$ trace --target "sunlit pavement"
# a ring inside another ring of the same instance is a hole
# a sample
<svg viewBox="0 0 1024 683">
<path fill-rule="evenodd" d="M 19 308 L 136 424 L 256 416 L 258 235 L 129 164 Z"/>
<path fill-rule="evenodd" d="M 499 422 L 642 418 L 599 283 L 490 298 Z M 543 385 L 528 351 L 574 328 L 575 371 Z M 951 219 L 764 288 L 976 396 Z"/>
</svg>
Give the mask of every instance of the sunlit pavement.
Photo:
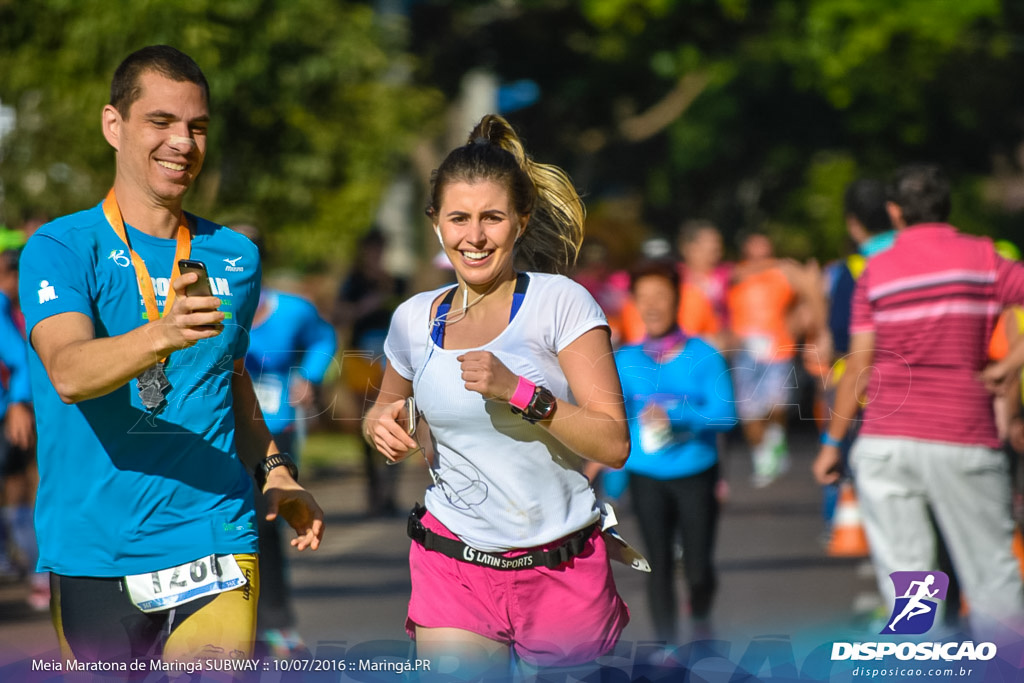
<svg viewBox="0 0 1024 683">
<path fill-rule="evenodd" d="M 734 661 L 755 645 L 781 641 L 799 654 L 838 635 L 866 631 L 867 617 L 877 602 L 874 580 L 864 560 L 827 558 L 822 542 L 821 490 L 812 480 L 809 469 L 815 450 L 814 433 L 802 428 L 792 437 L 790 470 L 768 487 L 756 489 L 750 485 L 750 462 L 745 446 L 731 438 L 722 468 L 731 490 L 723 512 L 716 555 L 720 584 L 713 614 L 712 637 L 728 650 L 721 655 Z M 315 656 L 383 647 L 399 650 L 409 644 L 403 626 L 409 587 L 404 513 L 392 518 L 365 518 L 365 491 L 361 472 L 329 472 L 307 482 L 326 512 L 328 533 L 319 552 L 290 553 L 298 628 Z M 33 613 L 24 601 L 29 589 L 25 584 L 0 584 L 0 667 L 17 660 L 56 654 L 56 642 L 47 614 Z M 636 657 L 656 647 L 646 609 L 643 574 L 616 563 L 613 568 L 618 587 L 632 610 L 632 621 L 623 634 L 623 657 Z M 398 508 L 407 510 L 421 495 L 429 480 L 420 460 L 401 465 Z M 636 545 L 640 543 L 627 495 L 617 505 L 621 534 Z M 693 639 L 693 633 L 686 627 L 684 605 L 680 646 Z"/>
</svg>

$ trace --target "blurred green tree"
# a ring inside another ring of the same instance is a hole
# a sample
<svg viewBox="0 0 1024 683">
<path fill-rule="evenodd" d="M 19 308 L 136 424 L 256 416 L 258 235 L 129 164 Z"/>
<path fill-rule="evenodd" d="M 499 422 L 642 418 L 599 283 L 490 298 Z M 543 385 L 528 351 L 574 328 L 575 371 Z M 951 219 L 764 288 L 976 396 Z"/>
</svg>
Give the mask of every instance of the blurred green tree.
<svg viewBox="0 0 1024 683">
<path fill-rule="evenodd" d="M 958 182 L 955 222 L 973 230 L 1007 233 L 1020 220 L 1001 208 L 1019 194 L 1024 91 L 1014 86 L 1022 69 L 1023 4 L 1008 0 L 776 0 L 428 0 L 367 3 L 308 0 L 221 0 L 109 2 L 98 0 L 0 0 L 0 103 L 17 108 L 17 127 L 0 149 L 7 221 L 40 207 L 55 215 L 97 202 L 112 177 L 112 157 L 97 127 L 111 71 L 126 53 L 146 43 L 169 42 L 194 55 L 211 80 L 215 121 L 207 166 L 188 207 L 229 222 L 249 219 L 267 229 L 275 257 L 301 268 L 339 260 L 373 217 L 383 188 L 419 141 L 440 141 L 446 124 L 444 102 L 458 99 L 463 75 L 473 68 L 489 69 L 504 83 L 530 78 L 540 87 L 540 100 L 509 115 L 535 156 L 567 167 L 591 204 L 604 197 L 640 198 L 644 222 L 669 235 L 684 218 L 711 217 L 730 236 L 744 226 L 766 226 L 794 255 L 832 256 L 846 244 L 840 217 L 843 185 L 857 175 L 882 175 L 907 160 L 942 162 Z M 404 7 L 408 17 L 374 15 L 374 6 Z M 436 160 L 419 154 L 413 176 L 425 182 L 424 159 Z"/>
<path fill-rule="evenodd" d="M 942 163 L 959 182 L 958 197 L 978 194 L 996 165 L 1019 171 L 1024 97 L 1014 83 L 1023 66 L 1020 35 L 1024 26 L 1024 5 L 1006 0 L 778 0 L 609 0 L 490 2 L 451 1 L 414 4 L 414 49 L 421 57 L 422 77 L 454 95 L 461 64 L 487 65 L 504 81 L 532 77 L 543 95 L 535 106 L 510 114 L 536 155 L 563 164 L 590 198 L 636 192 L 643 196 L 646 222 L 669 234 L 686 218 L 709 217 L 731 234 L 751 225 L 766 227 L 795 255 L 833 256 L 846 244 L 840 208 L 845 183 L 860 175 L 883 176 L 899 164 L 925 159 Z M 977 198 L 958 202 L 957 222 L 998 229 L 1007 221 L 999 209 Z"/>
<path fill-rule="evenodd" d="M 371 223 L 385 187 L 423 133 L 430 135 L 442 105 L 438 91 L 409 82 L 414 59 L 404 51 L 405 27 L 395 20 L 382 21 L 367 4 L 310 0 L 138 0 L 130 3 L 99 0 L 0 0 L 0 102 L 15 109 L 17 126 L 0 147 L 4 219 L 13 222 L 33 211 L 57 215 L 98 203 L 113 178 L 113 154 L 100 133 L 99 114 L 109 95 L 109 80 L 117 64 L 131 51 L 148 44 L 170 43 L 194 57 L 210 80 L 212 124 L 206 165 L 185 207 L 225 222 L 254 221 L 268 234 L 273 260 L 304 269 L 346 261 L 354 240 Z"/>
</svg>

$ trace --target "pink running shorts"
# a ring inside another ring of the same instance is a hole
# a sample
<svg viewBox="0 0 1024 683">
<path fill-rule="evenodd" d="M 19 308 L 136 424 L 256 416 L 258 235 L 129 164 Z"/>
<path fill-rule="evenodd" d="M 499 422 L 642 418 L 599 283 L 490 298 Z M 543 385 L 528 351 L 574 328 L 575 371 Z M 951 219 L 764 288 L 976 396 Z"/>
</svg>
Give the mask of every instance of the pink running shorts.
<svg viewBox="0 0 1024 683">
<path fill-rule="evenodd" d="M 555 569 L 539 567 L 513 570 L 497 570 L 456 560 L 412 542 L 410 553 L 412 589 L 406 626 L 409 636 L 415 639 L 415 627 L 445 627 L 466 630 L 510 646 L 520 658 L 535 666 L 571 666 L 592 661 L 612 649 L 630 618 L 628 607 L 617 593 L 603 537 L 596 528 L 581 554 Z M 421 521 L 426 528 L 447 538 L 458 538 L 427 511 Z M 515 557 L 524 551 L 504 552 L 503 557 Z M 558 546 L 560 540 L 540 547 L 544 549 Z"/>
</svg>

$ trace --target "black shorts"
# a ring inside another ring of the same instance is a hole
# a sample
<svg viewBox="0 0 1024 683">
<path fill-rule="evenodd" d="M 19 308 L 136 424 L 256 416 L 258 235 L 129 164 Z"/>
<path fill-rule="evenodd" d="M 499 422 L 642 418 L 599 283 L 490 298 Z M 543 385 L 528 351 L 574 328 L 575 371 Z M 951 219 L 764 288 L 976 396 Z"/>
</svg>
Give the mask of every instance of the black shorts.
<svg viewBox="0 0 1024 683">
<path fill-rule="evenodd" d="M 24 449 L 11 445 L 0 429 L 0 478 L 23 473 L 28 469 L 29 465 L 35 461 L 35 453 L 34 449 Z"/>
<path fill-rule="evenodd" d="M 74 577 L 51 574 L 51 609 L 63 657 L 85 662 L 130 662 L 149 659 L 190 660 L 200 657 L 223 658 L 249 658 L 252 652 L 259 587 L 258 567 L 255 553 L 235 556 L 248 581 L 246 585 L 218 594 L 201 598 L 170 609 L 147 613 L 140 610 L 130 600 L 121 578 L 89 577 Z"/>
</svg>

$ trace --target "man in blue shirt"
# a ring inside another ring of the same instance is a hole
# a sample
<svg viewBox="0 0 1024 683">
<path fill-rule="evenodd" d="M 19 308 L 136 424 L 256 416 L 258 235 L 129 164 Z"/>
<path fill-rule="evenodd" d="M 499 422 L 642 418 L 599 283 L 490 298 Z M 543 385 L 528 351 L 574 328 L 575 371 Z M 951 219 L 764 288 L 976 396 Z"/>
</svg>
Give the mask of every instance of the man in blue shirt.
<svg viewBox="0 0 1024 683">
<path fill-rule="evenodd" d="M 322 384 L 329 370 L 336 365 L 337 340 L 334 328 L 320 316 L 313 303 L 301 297 L 263 286 L 252 325 L 245 365 L 251 376 L 265 422 L 278 447 L 293 453 L 297 464 L 305 430 L 305 420 L 316 419 L 310 412 L 315 406 L 316 387 Z M 308 650 L 296 629 L 280 524 L 262 518 L 266 497 L 256 496 L 259 537 L 259 562 L 262 590 L 257 619 L 257 650 L 263 642 L 268 652 L 279 659 L 308 655 Z M 262 259 L 265 254 L 261 232 L 253 225 L 240 225 L 233 228 L 257 245 Z"/>
<path fill-rule="evenodd" d="M 40 228 L 26 245 L 21 262 L 20 293 L 31 347 L 30 365 L 39 433 L 38 454 L 40 474 L 37 521 L 41 569 L 52 572 L 52 611 L 65 658 L 123 664 L 162 655 L 166 661 L 250 656 L 259 588 L 251 468 L 268 498 L 268 518 L 280 512 L 297 532 L 293 546 L 317 549 L 323 530 L 323 512 L 297 481 L 293 462 L 279 451 L 263 421 L 244 359 L 259 293 L 260 267 L 256 246 L 237 233 L 182 211 L 182 199 L 203 165 L 209 116 L 207 81 L 191 58 L 168 46 L 150 46 L 131 54 L 116 70 L 102 120 L 104 136 L 117 153 L 114 186 L 100 206 L 62 218 Z M 181 259 L 206 262 L 209 276 L 208 292 L 188 291 L 199 279 L 194 273 L 180 274 Z"/>
<path fill-rule="evenodd" d="M 24 325 L 18 301 L 18 267 L 24 236 L 20 231 L 0 231 L 0 245 L 5 245 L 0 254 L 0 359 L 2 378 L 0 389 L 0 417 L 3 421 L 3 432 L 0 436 L 0 480 L 3 488 L 0 521 L 0 573 L 13 566 L 7 556 L 7 534 L 20 555 L 18 569 L 26 569 L 31 589 L 27 602 L 33 610 L 45 610 L 50 604 L 49 577 L 44 573 L 34 571 L 38 555 L 33 519 L 33 513 L 37 476 L 35 458 L 35 430 Z"/>
<path fill-rule="evenodd" d="M 891 247 L 896 235 L 886 209 L 887 195 L 885 183 L 874 178 L 860 178 L 847 185 L 844 196 L 844 220 L 849 234 L 858 251 L 833 265 L 835 274 L 829 292 L 828 324 L 833 347 L 832 369 L 824 397 L 830 414 L 834 406 L 836 386 L 846 367 L 846 356 L 850 349 L 850 327 L 854 287 L 869 259 Z M 839 497 L 839 483 L 825 485 L 823 512 L 829 534 Z M 846 462 L 855 434 L 851 432 L 841 445 L 843 477 L 850 477 Z"/>
</svg>

